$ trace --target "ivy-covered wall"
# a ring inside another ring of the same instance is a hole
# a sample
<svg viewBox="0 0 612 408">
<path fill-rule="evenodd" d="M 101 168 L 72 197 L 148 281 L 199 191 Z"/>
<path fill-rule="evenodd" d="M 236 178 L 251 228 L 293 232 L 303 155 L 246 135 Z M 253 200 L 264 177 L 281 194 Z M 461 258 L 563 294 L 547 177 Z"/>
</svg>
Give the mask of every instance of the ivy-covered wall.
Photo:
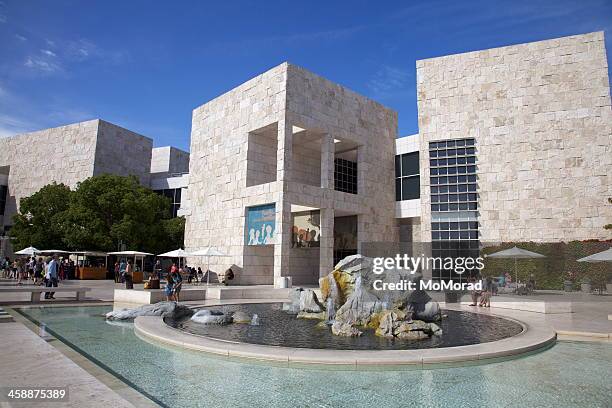
<svg viewBox="0 0 612 408">
<path fill-rule="evenodd" d="M 545 255 L 544 259 L 520 259 L 516 262 L 519 280 L 525 282 L 533 274 L 538 289 L 562 290 L 564 280 L 572 281 L 576 290 L 582 282 L 589 281 L 594 288 L 605 288 L 606 282 L 612 282 L 612 262 L 593 263 L 583 262 L 577 262 L 577 260 L 586 256 L 611 248 L 612 240 L 607 241 L 578 241 L 555 243 L 516 242 L 485 247 L 482 252 L 485 258 L 485 267 L 482 272 L 483 276 L 501 276 L 507 272 L 511 274 L 513 280 L 515 280 L 515 261 L 511 259 L 487 258 L 486 255 L 516 246 L 523 249 Z"/>
</svg>

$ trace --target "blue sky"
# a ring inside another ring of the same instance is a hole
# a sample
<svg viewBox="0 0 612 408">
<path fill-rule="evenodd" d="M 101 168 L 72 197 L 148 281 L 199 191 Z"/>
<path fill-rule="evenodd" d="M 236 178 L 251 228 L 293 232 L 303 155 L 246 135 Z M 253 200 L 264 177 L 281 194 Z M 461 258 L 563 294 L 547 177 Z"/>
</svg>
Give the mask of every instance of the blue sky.
<svg viewBox="0 0 612 408">
<path fill-rule="evenodd" d="M 192 109 L 283 61 L 289 61 L 372 98 L 399 112 L 399 136 L 417 133 L 415 61 L 419 59 L 594 31 L 605 30 L 608 43 L 612 26 L 612 0 L 417 1 L 314 1 L 297 3 L 284 1 L 167 2 L 143 1 L 52 1 L 2 0 L 0 4 L 0 137 L 99 117 L 153 138 L 156 146 L 173 145 L 188 150 Z"/>
</svg>

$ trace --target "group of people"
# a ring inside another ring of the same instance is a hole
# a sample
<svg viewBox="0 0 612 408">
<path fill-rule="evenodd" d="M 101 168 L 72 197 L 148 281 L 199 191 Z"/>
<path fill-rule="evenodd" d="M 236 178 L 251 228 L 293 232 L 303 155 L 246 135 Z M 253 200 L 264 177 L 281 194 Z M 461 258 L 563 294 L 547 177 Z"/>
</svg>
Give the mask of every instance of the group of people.
<svg viewBox="0 0 612 408">
<path fill-rule="evenodd" d="M 47 287 L 58 287 L 58 282 L 67 278 L 71 267 L 74 268 L 74 264 L 67 260 L 59 261 L 56 256 L 49 257 L 45 259 L 41 257 L 38 258 L 34 257 L 28 258 L 17 258 L 12 261 L 7 257 L 0 262 L 0 267 L 4 278 L 17 280 L 17 285 L 21 285 L 25 282 L 32 280 L 34 285 L 44 285 Z M 55 299 L 54 292 L 45 292 L 45 299 Z"/>
<path fill-rule="evenodd" d="M 132 277 L 135 270 L 131 260 L 121 259 L 123 260 L 115 262 L 114 267 L 114 277 L 116 283 L 124 283 Z"/>
</svg>

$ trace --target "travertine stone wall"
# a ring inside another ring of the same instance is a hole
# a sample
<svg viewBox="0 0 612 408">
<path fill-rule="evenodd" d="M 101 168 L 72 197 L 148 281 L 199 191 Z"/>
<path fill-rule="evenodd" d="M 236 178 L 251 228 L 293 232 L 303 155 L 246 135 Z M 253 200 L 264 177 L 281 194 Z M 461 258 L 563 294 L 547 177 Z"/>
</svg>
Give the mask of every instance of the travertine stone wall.
<svg viewBox="0 0 612 408">
<path fill-rule="evenodd" d="M 189 153 L 171 146 L 152 148 L 151 164 L 150 173 L 187 173 L 189 170 Z"/>
<path fill-rule="evenodd" d="M 429 175 L 428 141 L 470 137 L 476 138 L 479 194 L 480 241 L 561 241 L 610 238 L 610 232 L 603 229 L 604 224 L 612 222 L 612 207 L 606 201 L 612 194 L 612 119 L 609 82 L 603 31 L 588 34 L 417 61 L 418 99 L 421 160 L 421 174 Z M 423 240 L 431 239 L 430 190 L 428 177 L 421 177 L 422 226 Z"/>
<path fill-rule="evenodd" d="M 397 228 L 394 216 L 394 141 L 396 136 L 397 114 L 381 105 L 298 67 L 284 63 L 243 84 L 194 110 L 192 127 L 190 177 L 191 214 L 187 219 L 185 243 L 188 248 L 216 247 L 231 257 L 210 260 L 213 271 L 220 272 L 233 264 L 240 269 L 236 284 L 273 283 L 275 277 L 292 276 L 296 283 L 315 283 L 320 270 L 328 273 L 333 265 L 328 237 L 333 235 L 333 220 L 327 217 L 321 232 L 324 250 L 311 250 L 302 254 L 291 248 L 291 204 L 320 208 L 324 213 L 333 215 L 332 208 L 344 214 L 359 214 L 362 240 L 397 240 Z M 333 168 L 333 137 L 356 143 L 361 151 L 359 171 L 360 187 L 358 195 L 336 192 L 329 180 L 329 170 Z M 269 273 L 271 251 L 244 247 L 245 216 L 247 207 L 267 203 L 276 203 L 276 242 L 273 249 L 273 274 Z M 247 184 L 248 164 L 259 163 L 254 157 L 262 157 L 260 151 L 250 152 L 251 145 L 256 149 L 260 144 L 249 144 L 249 134 L 267 126 L 274 126 L 277 134 L 275 181 L 254 185 Z M 325 140 L 325 151 L 320 153 L 329 163 L 316 158 L 300 144 L 299 133 L 292 135 L 294 126 L 314 132 Z M 202 263 L 195 258 L 191 263 Z"/>
<path fill-rule="evenodd" d="M 276 203 L 281 200 L 282 183 L 278 181 L 247 187 L 248 134 L 276 122 L 279 136 L 284 135 L 286 64 L 282 64 L 252 79 L 232 90 L 193 110 L 191 139 L 190 184 L 191 213 L 186 219 L 185 244 L 188 249 L 198 249 L 208 246 L 213 246 L 231 256 L 226 258 L 211 258 L 211 270 L 221 273 L 231 265 L 238 265 L 240 272 L 236 274 L 236 284 L 273 284 L 273 248 L 249 248 L 244 246 L 244 234 L 246 207 L 262 204 Z M 206 264 L 204 259 L 190 259 L 190 264 Z M 240 269 L 246 264 L 250 266 L 244 272 Z"/>
<path fill-rule="evenodd" d="M 5 210 L 4 225 L 11 225 L 13 215 L 17 212 L 19 200 L 34 193 L 44 186 L 53 182 L 65 184 L 72 188 L 76 187 L 77 183 L 96 174 L 107 173 L 138 176 L 143 184 L 148 185 L 152 143 L 150 139 L 109 123 L 97 119 L 88 121 L 24 134 L 0 139 L 0 167 L 9 166 L 7 206 Z"/>
<path fill-rule="evenodd" d="M 326 135 L 331 139 L 346 140 L 358 145 L 358 161 L 359 195 L 354 195 L 333 190 L 333 178 L 329 189 L 295 183 L 288 186 L 288 198 L 291 203 L 321 208 L 333 208 L 338 212 L 359 214 L 364 241 L 398 241 L 398 231 L 394 216 L 395 210 L 394 163 L 395 140 L 397 136 L 397 113 L 374 101 L 299 67 L 290 65 L 287 89 L 287 116 L 294 125 Z"/>
<path fill-rule="evenodd" d="M 142 185 L 149 186 L 150 178 L 150 171 L 153 143 L 152 139 L 141 135 L 105 121 L 99 120 L 95 157 L 94 175 L 104 174 L 105 173 L 125 176 L 134 175 L 138 177 Z"/>
<path fill-rule="evenodd" d="M 98 127 L 98 119 L 84 122 L 48 129 L 0 139 L 0 166 L 10 166 L 8 184 L 8 193 L 4 221 L 5 225 L 12 225 L 12 216 L 17 212 L 19 200 L 36 192 L 44 186 L 53 182 L 63 183 L 74 189 L 77 183 L 93 175 Z"/>
</svg>

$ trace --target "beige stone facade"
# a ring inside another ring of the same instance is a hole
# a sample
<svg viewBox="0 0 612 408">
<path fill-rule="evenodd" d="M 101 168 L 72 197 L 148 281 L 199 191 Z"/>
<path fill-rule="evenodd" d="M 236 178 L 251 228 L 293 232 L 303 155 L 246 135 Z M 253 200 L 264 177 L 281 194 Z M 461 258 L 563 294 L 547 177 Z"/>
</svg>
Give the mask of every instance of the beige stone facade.
<svg viewBox="0 0 612 408">
<path fill-rule="evenodd" d="M 611 238 L 610 233 L 602 227 L 612 221 L 612 206 L 607 204 L 607 198 L 612 196 L 612 118 L 608 70 L 603 32 L 587 34 L 418 61 L 417 66 L 422 208 L 421 223 L 422 240 L 431 240 L 431 223 L 428 146 L 430 141 L 466 138 L 476 138 L 480 238 L 482 242 L 507 241 L 562 241 Z"/>
<path fill-rule="evenodd" d="M 98 119 L 0 139 L 0 168 L 5 169 L 8 174 L 8 192 L 3 225 L 12 225 L 12 215 L 16 213 L 21 198 L 31 195 L 44 186 L 53 182 L 65 184 L 72 188 L 76 187 L 77 183 L 91 176 L 107 173 L 122 175 L 136 175 L 144 185 L 148 185 L 151 159 L 152 140 L 148 138 L 107 122 Z"/>
<path fill-rule="evenodd" d="M 212 245 L 231 256 L 211 260 L 211 271 L 222 272 L 231 265 L 237 272 L 238 284 L 272 284 L 281 277 L 290 276 L 296 284 L 315 283 L 321 273 L 329 272 L 333 265 L 333 233 L 335 216 L 357 215 L 358 244 L 368 241 L 397 240 L 394 199 L 393 162 L 397 122 L 396 113 L 377 103 L 293 65 L 285 63 L 260 75 L 194 110 L 192 128 L 190 174 L 191 215 L 187 217 L 185 242 L 189 250 Z M 256 246 L 244 245 L 247 207 L 275 203 L 276 217 L 275 244 Z M 320 210 L 320 248 L 292 248 L 292 213 L 303 209 Z M 358 164 L 358 194 L 335 191 L 333 178 L 334 158 L 349 153 Z"/>
</svg>

